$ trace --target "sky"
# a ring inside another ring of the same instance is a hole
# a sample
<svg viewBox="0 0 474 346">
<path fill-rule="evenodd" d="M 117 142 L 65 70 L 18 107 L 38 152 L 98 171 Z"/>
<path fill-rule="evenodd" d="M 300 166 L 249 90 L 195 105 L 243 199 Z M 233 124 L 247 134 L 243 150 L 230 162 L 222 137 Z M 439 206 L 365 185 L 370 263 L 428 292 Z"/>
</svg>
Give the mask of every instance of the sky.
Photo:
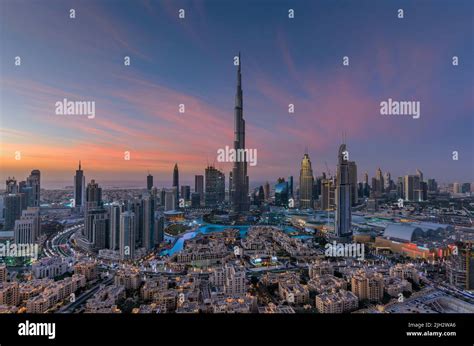
<svg viewBox="0 0 474 346">
<path fill-rule="evenodd" d="M 474 82 L 474 1 L 344 1 L 196 0 L 192 1 L 58 0 L 37 1 L 1 0 L 0 5 L 0 180 L 12 175 L 21 181 L 34 169 L 41 169 L 43 186 L 49 187 L 70 185 L 80 159 L 87 179 L 95 179 L 100 183 L 145 184 L 148 172 L 154 175 L 156 184 L 171 185 L 173 166 L 178 162 L 181 183 L 191 183 L 195 174 L 203 174 L 206 166 L 213 163 L 228 174 L 232 164 L 217 162 L 217 150 L 233 144 L 233 125 L 236 72 L 234 56 L 241 52 L 241 61 L 247 148 L 257 149 L 257 165 L 248 169 L 251 184 L 293 175 L 296 182 L 306 147 L 316 176 L 328 168 L 334 174 L 336 169 L 337 153 L 344 132 L 350 160 L 357 161 L 359 181 L 366 170 L 373 177 L 378 167 L 395 177 L 414 173 L 418 167 L 427 178 L 435 178 L 441 182 L 474 182 Z M 401 101 L 420 101 L 420 119 L 409 116 L 380 114 L 380 102 L 390 99 Z M 57 115 L 55 103 L 65 98 L 71 101 L 95 101 L 95 114 L 93 120 L 84 115 Z M 130 56 L 131 66 L 124 66 L 124 56 Z M 453 55 L 459 58 L 459 66 L 452 66 Z M 185 19 L 178 18 L 179 9 L 185 9 Z M 71 8 L 76 10 L 76 19 L 69 18 Z M 404 19 L 398 18 L 398 9 L 404 9 Z M 343 56 L 349 57 L 349 66 L 343 66 Z M 179 104 L 185 104 L 185 113 L 179 113 Z M 288 104 L 294 104 L 294 113 L 288 113 Z M 21 66 L 15 66 L 16 56 L 21 57 Z M 288 18 L 289 8 L 294 10 L 294 18 Z M 458 151 L 458 160 L 453 160 L 453 151 Z M 126 150 L 130 153 L 130 160 L 124 160 Z"/>
</svg>

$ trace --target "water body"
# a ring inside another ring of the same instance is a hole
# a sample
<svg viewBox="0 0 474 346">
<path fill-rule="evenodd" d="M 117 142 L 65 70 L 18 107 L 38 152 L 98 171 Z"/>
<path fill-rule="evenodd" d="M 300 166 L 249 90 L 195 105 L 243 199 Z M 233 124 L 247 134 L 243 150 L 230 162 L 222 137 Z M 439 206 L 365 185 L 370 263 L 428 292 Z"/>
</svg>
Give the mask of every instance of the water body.
<svg viewBox="0 0 474 346">
<path fill-rule="evenodd" d="M 246 235 L 250 226 L 251 225 L 243 225 L 235 226 L 223 225 L 207 224 L 197 228 L 196 230 L 189 232 L 182 235 L 176 241 L 171 249 L 162 251 L 161 255 L 171 255 L 182 250 L 184 245 L 185 240 L 191 239 L 195 237 L 196 235 L 201 233 L 205 234 L 217 232 L 222 232 L 227 229 L 238 229 L 241 237 L 245 238 Z M 296 229 L 290 226 L 284 226 L 283 230 L 287 233 L 298 231 Z M 302 237 L 307 237 L 311 238 L 311 236 L 294 236 L 298 238 L 308 239 Z M 168 236 L 167 240 L 171 238 Z"/>
</svg>

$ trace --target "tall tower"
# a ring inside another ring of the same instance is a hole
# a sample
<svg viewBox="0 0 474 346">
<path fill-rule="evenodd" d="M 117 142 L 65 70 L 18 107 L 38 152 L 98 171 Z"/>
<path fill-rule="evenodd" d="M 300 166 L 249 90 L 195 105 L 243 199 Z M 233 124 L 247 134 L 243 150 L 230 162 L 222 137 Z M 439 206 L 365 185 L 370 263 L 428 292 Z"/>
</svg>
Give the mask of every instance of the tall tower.
<svg viewBox="0 0 474 346">
<path fill-rule="evenodd" d="M 336 184 L 336 211 L 335 220 L 336 226 L 335 228 L 337 237 L 346 237 L 352 235 L 351 224 L 351 195 L 350 191 L 351 187 L 350 181 L 349 166 L 346 153 L 346 144 L 341 144 L 338 155 L 338 162 Z"/>
<path fill-rule="evenodd" d="M 177 189 L 176 190 L 175 208 L 176 210 L 179 204 L 179 172 L 177 163 L 176 162 L 174 167 L 173 174 L 173 187 Z"/>
<path fill-rule="evenodd" d="M 134 258 L 135 248 L 135 229 L 136 217 L 134 212 L 127 211 L 120 214 L 120 231 L 119 244 L 120 258 L 121 260 L 132 259 Z"/>
<path fill-rule="evenodd" d="M 232 185 L 230 193 L 232 200 L 232 210 L 235 212 L 244 212 L 249 210 L 249 200 L 248 196 L 249 186 L 249 179 L 247 175 L 247 158 L 245 154 L 245 159 L 241 161 L 235 160 L 232 171 Z M 245 121 L 243 118 L 243 100 L 241 78 L 241 63 L 240 52 L 239 54 L 239 62 L 237 74 L 237 88 L 235 100 L 234 117 L 234 148 L 237 154 L 238 153 L 245 149 Z"/>
<path fill-rule="evenodd" d="M 30 175 L 27 179 L 27 185 L 31 187 L 32 189 L 32 206 L 35 207 L 39 207 L 40 205 L 40 175 L 41 175 L 39 170 L 33 170 Z"/>
<path fill-rule="evenodd" d="M 79 166 L 77 171 L 76 169 L 76 174 L 74 177 L 74 194 L 75 206 L 80 208 L 84 207 L 86 198 L 85 197 L 85 177 L 81 168 L 81 161 L 79 161 Z"/>
<path fill-rule="evenodd" d="M 153 176 L 149 173 L 147 176 L 147 190 L 150 191 L 152 190 L 153 186 Z"/>
<path fill-rule="evenodd" d="M 308 153 L 305 153 L 302 160 L 300 172 L 299 190 L 300 208 L 305 209 L 313 208 L 313 188 L 314 180 L 311 162 Z"/>
</svg>

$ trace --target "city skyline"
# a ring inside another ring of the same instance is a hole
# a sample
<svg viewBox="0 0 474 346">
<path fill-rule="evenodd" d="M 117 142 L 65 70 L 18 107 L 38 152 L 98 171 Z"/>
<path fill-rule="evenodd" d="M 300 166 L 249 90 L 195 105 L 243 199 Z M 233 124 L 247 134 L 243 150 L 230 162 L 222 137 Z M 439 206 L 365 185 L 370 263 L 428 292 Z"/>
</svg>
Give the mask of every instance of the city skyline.
<svg viewBox="0 0 474 346">
<path fill-rule="evenodd" d="M 351 157 L 359 165 L 359 181 L 366 170 L 371 177 L 379 166 L 394 177 L 412 174 L 417 167 L 441 183 L 472 181 L 472 109 L 472 54 L 463 43 L 470 39 L 468 18 L 463 15 L 463 3 L 447 10 L 437 1 L 423 12 L 405 5 L 406 18 L 400 23 L 388 1 L 374 9 L 366 1 L 337 12 L 346 21 L 342 28 L 334 27 L 332 7 L 326 1 L 316 5 L 306 2 L 294 4 L 297 21 L 287 25 L 287 3 L 275 5 L 270 16 L 262 16 L 262 5 L 247 14 L 248 27 L 236 32 L 234 18 L 225 24 L 214 20 L 231 8 L 225 3 L 202 7 L 195 3 L 189 5 L 186 19 L 180 22 L 177 14 L 178 4 L 141 2 L 109 8 L 102 4 L 78 3 L 75 22 L 67 22 L 68 2 L 46 9 L 22 11 L 23 2 L 2 11 L 2 23 L 16 29 L 8 31 L 2 47 L 8 59 L 2 59 L 1 110 L 1 179 L 24 176 L 34 168 L 43 172 L 43 186 L 62 187 L 72 185 L 71 174 L 81 159 L 87 180 L 94 179 L 103 183 L 124 182 L 143 183 L 148 170 L 159 184 L 171 180 L 170 171 L 175 163 L 179 164 L 181 182 L 192 183 L 194 175 L 203 173 L 206 165 L 214 163 L 228 175 L 233 163 L 216 163 L 217 149 L 232 145 L 232 101 L 235 85 L 233 60 L 240 49 L 245 57 L 247 140 L 246 147 L 258 149 L 259 163 L 249 169 L 250 183 L 276 180 L 280 176 L 296 176 L 304 148 L 308 146 L 315 176 L 325 171 L 325 161 L 335 173 L 337 161 L 333 158 L 345 131 Z M 421 118 L 380 116 L 379 104 L 389 98 L 421 101 Z M 96 117 L 54 115 L 54 103 L 63 99 L 96 101 Z M 272 29 L 264 33 L 268 41 L 259 48 L 251 35 L 262 25 Z M 372 26 L 381 31 L 360 45 L 360 36 Z M 453 28 L 449 35 L 437 29 L 439 16 Z M 104 34 L 108 41 L 88 41 L 91 29 Z M 314 46 L 300 34 L 315 26 Z M 370 10 L 367 24 L 349 14 Z M 316 25 L 307 16 L 306 11 L 324 13 Z M 157 31 L 154 19 L 169 28 L 168 37 Z M 155 33 L 169 54 L 152 47 L 156 40 Z M 144 19 L 140 25 L 130 20 L 129 10 Z M 246 9 L 246 2 L 231 9 L 238 14 Z M 460 64 L 455 67 L 450 63 L 453 55 L 459 56 Z M 16 55 L 22 56 L 22 66 L 15 66 L 13 62 Z M 342 57 L 350 57 L 350 66 L 342 66 Z M 123 66 L 124 55 L 131 58 L 131 66 Z M 53 26 L 37 29 L 43 21 L 51 22 Z M 49 51 L 37 51 L 41 44 L 49 44 Z M 27 46 L 34 51 L 35 59 L 28 58 Z M 203 38 L 214 39 L 215 45 L 211 48 Z M 459 151 L 459 161 L 451 159 L 454 150 Z M 79 74 L 75 64 L 76 59 L 84 67 Z M 288 104 L 294 104 L 295 113 L 288 113 Z M 22 160 L 15 160 L 15 151 L 21 151 Z M 130 161 L 123 160 L 125 150 L 130 152 Z M 194 34 L 195 28 L 202 29 L 203 37 Z M 236 37 L 231 43 L 226 38 L 230 32 Z M 59 24 L 64 29 L 59 32 L 51 30 Z M 179 113 L 179 104 L 185 105 L 185 113 Z M 337 41 L 337 48 L 328 41 L 329 37 Z M 430 28 L 429 32 L 417 33 L 422 28 Z"/>
</svg>

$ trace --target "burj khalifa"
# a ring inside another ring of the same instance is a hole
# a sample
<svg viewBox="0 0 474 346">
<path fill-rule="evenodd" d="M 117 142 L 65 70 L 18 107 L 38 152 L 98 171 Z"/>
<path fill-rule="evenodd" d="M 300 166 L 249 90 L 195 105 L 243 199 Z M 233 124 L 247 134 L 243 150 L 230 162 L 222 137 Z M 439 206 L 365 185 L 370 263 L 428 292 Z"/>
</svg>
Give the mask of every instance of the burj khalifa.
<svg viewBox="0 0 474 346">
<path fill-rule="evenodd" d="M 245 160 L 235 160 L 232 171 L 232 184 L 230 193 L 232 202 L 232 210 L 237 213 L 244 212 L 249 210 L 249 199 L 248 195 L 249 187 L 249 179 L 247 175 L 247 154 L 244 155 Z M 239 54 L 239 62 L 237 74 L 237 88 L 235 100 L 234 117 L 234 148 L 236 153 L 244 152 L 245 148 L 245 121 L 243 118 L 243 101 L 241 75 L 241 63 L 240 52 Z"/>
</svg>

